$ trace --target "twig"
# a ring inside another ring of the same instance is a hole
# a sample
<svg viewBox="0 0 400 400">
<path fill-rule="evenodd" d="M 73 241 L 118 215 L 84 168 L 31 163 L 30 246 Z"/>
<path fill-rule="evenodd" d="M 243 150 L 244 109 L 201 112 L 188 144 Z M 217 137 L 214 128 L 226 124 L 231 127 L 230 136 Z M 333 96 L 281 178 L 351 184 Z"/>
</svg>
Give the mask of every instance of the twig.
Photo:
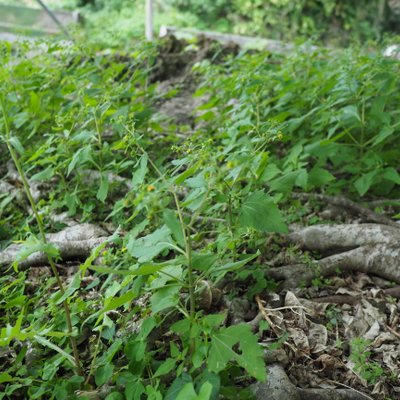
<svg viewBox="0 0 400 400">
<path fill-rule="evenodd" d="M 324 297 L 309 299 L 312 301 L 318 303 L 324 303 L 343 304 L 348 304 L 353 305 L 357 303 L 361 300 L 361 296 L 340 295 L 331 295 L 333 296 L 328 296 Z"/>
<path fill-rule="evenodd" d="M 395 330 L 385 323 L 384 325 L 392 334 L 398 338 L 400 338 L 400 333 L 399 333 Z"/>
<path fill-rule="evenodd" d="M 255 298 L 257 302 L 258 307 L 264 318 L 268 323 L 275 334 L 279 337 L 283 329 L 278 326 L 279 325 L 274 324 L 267 313 L 266 309 L 265 309 L 259 296 L 256 296 Z"/>
<path fill-rule="evenodd" d="M 328 382 L 330 382 L 336 385 L 344 387 L 352 391 L 356 392 L 361 395 L 370 400 L 374 400 L 374 399 L 367 395 L 345 384 L 332 380 L 328 380 Z"/>
<path fill-rule="evenodd" d="M 274 308 L 264 308 L 265 311 L 270 312 L 278 311 L 282 310 L 291 309 L 297 309 L 310 310 L 310 309 L 304 306 L 299 305 L 297 306 L 285 306 Z"/>
</svg>

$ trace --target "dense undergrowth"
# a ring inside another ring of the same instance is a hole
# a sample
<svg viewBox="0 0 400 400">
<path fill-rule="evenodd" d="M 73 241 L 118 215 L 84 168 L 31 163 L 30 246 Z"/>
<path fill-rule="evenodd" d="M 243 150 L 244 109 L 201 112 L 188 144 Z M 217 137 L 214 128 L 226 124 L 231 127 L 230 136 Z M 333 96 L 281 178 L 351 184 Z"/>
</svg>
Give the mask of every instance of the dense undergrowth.
<svg viewBox="0 0 400 400">
<path fill-rule="evenodd" d="M 169 45 L 138 44 L 125 54 L 104 51 L 97 53 L 84 46 L 44 43 L 32 52 L 29 44 L 1 44 L 1 115 L 0 177 L 13 170 L 7 145 L 14 149 L 30 183 L 40 191 L 35 200 L 47 233 L 64 229 L 66 220 L 53 217 L 64 212 L 78 221 L 100 224 L 112 237 L 81 264 L 57 261 L 65 288 L 64 295 L 46 268 L 23 270 L 16 264 L 2 273 L 0 293 L 0 356 L 3 367 L 0 376 L 0 398 L 64 399 L 81 398 L 134 399 L 246 399 L 252 396 L 246 388 L 253 379 L 265 380 L 262 346 L 256 342 L 267 343 L 268 325 L 263 325 L 258 339 L 244 323 L 233 325 L 223 306 L 209 299 L 212 290 L 232 281 L 227 297 L 232 300 L 239 295 L 252 300 L 255 295 L 274 288 L 276 283 L 265 279 L 263 271 L 278 247 L 266 238 L 266 232 L 286 233 L 288 224 L 302 219 L 302 208 L 290 197 L 293 191 L 345 194 L 353 199 L 398 198 L 400 179 L 398 170 L 399 150 L 395 145 L 398 136 L 399 62 L 359 50 L 300 52 L 283 57 L 265 53 L 231 55 L 224 59 L 218 56 L 218 49 L 193 65 L 192 70 L 180 70 L 199 86 L 195 94 L 202 102 L 189 122 L 174 121 L 158 112 L 158 104 L 180 95 L 180 85 L 160 93 L 158 80 L 163 66 L 156 62 Z M 24 241 L 24 249 L 17 258 L 21 262 L 38 248 L 57 260 L 57 248 L 44 246 L 38 238 L 38 228 L 25 198 L 17 192 L 0 192 L 0 250 L 14 241 Z M 68 302 L 83 375 L 79 375 L 71 351 L 64 313 L 60 312 L 63 301 Z M 193 44 L 183 51 L 193 52 Z M 93 262 L 101 254 L 100 265 Z"/>
<path fill-rule="evenodd" d="M 154 2 L 154 27 L 157 34 L 161 25 L 171 25 L 183 28 L 195 28 L 203 30 L 212 30 L 289 41 L 310 40 L 336 46 L 346 46 L 352 43 L 364 43 L 368 41 L 384 40 L 386 35 L 399 34 L 400 9 L 398 0 L 360 0 L 356 2 L 349 0 L 326 0 L 322 1 L 304 0 L 293 1 L 283 0 L 173 0 L 158 1 Z M 86 39 L 96 45 L 101 44 L 118 48 L 131 44 L 133 39 L 140 37 L 144 33 L 145 10 L 145 1 L 139 0 L 47 0 L 46 4 L 55 9 L 79 10 L 84 20 L 84 28 Z M 26 5 L 37 7 L 37 2 L 33 0 L 14 0 L 13 4 Z M 10 0 L 0 0 L 0 3 L 10 4 Z"/>
<path fill-rule="evenodd" d="M 165 1 L 155 1 L 155 28 L 157 32 L 161 24 L 182 27 L 196 27 L 200 29 L 208 29 L 231 33 L 291 41 L 310 39 L 332 45 L 340 46 L 372 40 L 382 40 L 386 34 L 398 34 L 399 12 L 399 2 L 395 0 L 360 0 L 356 2 L 349 0 L 327 0 L 323 1 L 301 0 L 296 1 L 280 0 L 189 0 L 169 0 Z M 64 0 L 63 4 L 67 7 L 73 8 L 79 5 L 87 20 L 90 31 L 98 40 L 105 40 L 109 43 L 121 44 L 144 31 L 144 2 L 140 0 L 136 1 L 116 0 Z"/>
</svg>

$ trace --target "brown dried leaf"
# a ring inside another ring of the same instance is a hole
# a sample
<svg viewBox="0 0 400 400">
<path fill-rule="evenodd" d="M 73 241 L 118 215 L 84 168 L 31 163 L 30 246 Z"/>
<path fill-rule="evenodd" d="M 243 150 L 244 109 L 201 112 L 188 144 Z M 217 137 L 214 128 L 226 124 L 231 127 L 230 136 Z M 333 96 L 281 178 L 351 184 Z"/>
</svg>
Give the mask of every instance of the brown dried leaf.
<svg viewBox="0 0 400 400">
<path fill-rule="evenodd" d="M 296 328 L 288 328 L 289 337 L 292 339 L 296 347 L 296 348 L 300 354 L 296 354 L 296 356 L 303 356 L 304 354 L 309 355 L 310 353 L 310 347 L 309 343 L 308 338 L 304 331 L 300 329 Z"/>
<path fill-rule="evenodd" d="M 326 350 L 327 346 L 328 337 L 328 333 L 326 327 L 320 324 L 310 322 L 308 337 L 310 348 L 312 353 L 320 353 Z"/>
</svg>

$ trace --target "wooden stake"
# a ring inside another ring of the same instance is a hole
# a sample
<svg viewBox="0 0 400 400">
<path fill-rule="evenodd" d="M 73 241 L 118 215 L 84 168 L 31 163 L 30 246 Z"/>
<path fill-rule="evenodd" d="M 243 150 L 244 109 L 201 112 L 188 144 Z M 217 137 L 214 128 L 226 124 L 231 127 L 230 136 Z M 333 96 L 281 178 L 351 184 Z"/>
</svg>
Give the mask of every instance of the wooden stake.
<svg viewBox="0 0 400 400">
<path fill-rule="evenodd" d="M 146 15 L 145 32 L 147 40 L 151 41 L 154 39 L 153 22 L 153 0 L 146 0 Z"/>
</svg>

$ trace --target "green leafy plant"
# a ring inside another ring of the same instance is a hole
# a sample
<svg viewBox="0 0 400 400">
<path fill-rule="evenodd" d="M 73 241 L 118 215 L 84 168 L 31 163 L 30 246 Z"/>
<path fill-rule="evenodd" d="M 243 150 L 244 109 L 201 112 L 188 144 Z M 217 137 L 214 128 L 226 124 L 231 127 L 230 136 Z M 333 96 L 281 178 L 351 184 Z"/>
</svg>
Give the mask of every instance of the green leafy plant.
<svg viewBox="0 0 400 400">
<path fill-rule="evenodd" d="M 240 54 L 234 58 L 201 60 L 192 68 L 199 87 L 196 96 L 205 95 L 192 124 L 166 118 L 156 108 L 180 93 L 176 87 L 164 94 L 153 80 L 163 54 L 159 44 L 137 43 L 129 53 L 112 51 L 98 52 L 96 47 L 44 42 L 38 53 L 30 54 L 31 45 L 19 43 L 3 47 L 0 79 L 5 111 L 0 121 L 2 131 L 11 133 L 1 145 L 0 170 L 12 191 L 1 193 L 0 234 L 2 248 L 14 241 L 24 241 L 26 245 L 15 261 L 22 261 L 35 251 L 43 251 L 57 261 L 57 249 L 42 240 L 41 232 L 55 232 L 65 228 L 67 221 L 90 222 L 114 233 L 86 258 L 63 265 L 60 271 L 64 292 L 53 290 L 57 280 L 43 268 L 27 271 L 8 269 L 0 279 L 0 343 L 8 354 L 0 378 L 0 398 L 50 398 L 61 399 L 93 397 L 140 399 L 180 399 L 252 398 L 247 387 L 253 379 L 266 379 L 262 347 L 247 323 L 230 325 L 231 318 L 221 300 L 228 304 L 239 295 L 252 302 L 255 295 L 278 285 L 265 279 L 265 263 L 279 251 L 279 234 L 288 232 L 287 223 L 304 221 L 307 212 L 291 196 L 293 191 L 319 191 L 367 198 L 383 193 L 390 198 L 398 196 L 397 150 L 393 146 L 397 131 L 398 63 L 354 50 L 336 53 L 333 59 L 325 50 L 276 57 L 266 53 Z M 32 205 L 20 191 L 20 179 L 7 164 L 7 143 L 12 150 L 29 189 L 39 192 Z M 76 375 L 70 337 L 75 338 L 84 376 Z M 61 305 L 67 302 L 74 334 L 69 335 Z M 36 210 L 42 225 L 34 224 L 30 209 Z M 334 312 L 328 316 L 332 327 L 338 322 Z M 231 285 L 227 293 L 221 292 L 228 281 Z M 269 334 L 266 325 L 260 334 Z"/>
<path fill-rule="evenodd" d="M 354 362 L 354 367 L 357 373 L 359 373 L 362 378 L 365 379 L 368 384 L 375 384 L 377 381 L 384 373 L 382 368 L 377 362 L 373 362 L 369 361 L 369 359 L 371 352 L 367 350 L 370 344 L 370 341 L 360 338 L 355 338 L 351 340 L 350 345 L 351 349 L 350 360 Z"/>
<path fill-rule="evenodd" d="M 3 114 L 3 118 L 5 130 L 5 135 L 0 136 L 5 141 L 12 159 L 18 171 L 31 207 L 33 211 L 40 233 L 40 242 L 36 242 L 37 245 L 28 249 L 28 253 L 24 255 L 25 259 L 30 253 L 41 251 L 45 253 L 47 257 L 53 274 L 55 278 L 62 297 L 65 295 L 65 290 L 56 266 L 55 261 L 58 255 L 57 249 L 47 242 L 43 223 L 35 202 L 32 196 L 28 181 L 22 168 L 16 151 L 21 150 L 21 146 L 17 137 L 12 135 L 8 119 L 9 117 L 4 99 L 0 96 L 0 104 Z M 70 342 L 73 353 L 74 366 L 78 375 L 81 375 L 81 364 L 74 334 L 70 308 L 66 299 L 63 299 L 63 305 Z M 20 329 L 21 327 L 23 314 L 21 314 L 19 319 L 14 328 L 11 328 L 11 332 L 2 332 L 2 337 L 5 333 L 8 337 L 7 339 L 3 338 L 4 344 L 9 344 L 10 340 L 17 339 L 24 340 L 28 337 Z M 55 348 L 63 354 L 69 356 L 65 352 L 50 343 L 47 339 L 37 336 L 34 337 L 39 343 L 44 344 L 52 348 Z"/>
</svg>

